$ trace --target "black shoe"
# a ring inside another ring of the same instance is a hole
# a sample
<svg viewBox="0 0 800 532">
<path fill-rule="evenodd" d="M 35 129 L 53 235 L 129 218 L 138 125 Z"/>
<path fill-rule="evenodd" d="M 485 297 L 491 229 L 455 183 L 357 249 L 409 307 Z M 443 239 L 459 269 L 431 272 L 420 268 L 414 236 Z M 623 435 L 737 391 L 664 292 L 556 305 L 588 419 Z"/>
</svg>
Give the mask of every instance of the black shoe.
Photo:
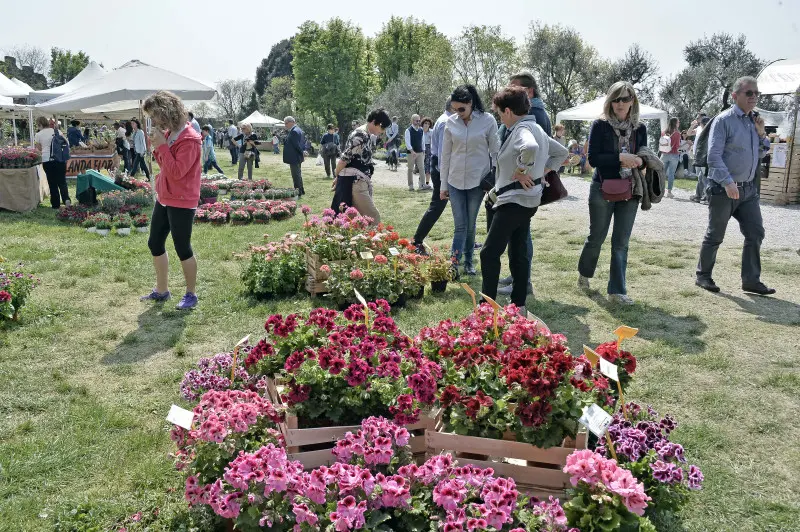
<svg viewBox="0 0 800 532">
<path fill-rule="evenodd" d="M 742 290 L 746 292 L 753 293 L 761 295 L 771 295 L 776 293 L 776 289 L 767 287 L 763 282 L 757 282 L 759 283 L 747 284 L 742 284 Z"/>
<path fill-rule="evenodd" d="M 415 248 L 416 248 L 415 252 L 419 255 L 424 256 L 429 256 L 429 254 L 422 243 L 418 243 L 420 244 L 415 244 Z"/>
<path fill-rule="evenodd" d="M 720 289 L 714 282 L 712 279 L 703 279 L 697 278 L 695 284 L 700 287 L 710 292 L 715 293 L 719 293 Z"/>
</svg>

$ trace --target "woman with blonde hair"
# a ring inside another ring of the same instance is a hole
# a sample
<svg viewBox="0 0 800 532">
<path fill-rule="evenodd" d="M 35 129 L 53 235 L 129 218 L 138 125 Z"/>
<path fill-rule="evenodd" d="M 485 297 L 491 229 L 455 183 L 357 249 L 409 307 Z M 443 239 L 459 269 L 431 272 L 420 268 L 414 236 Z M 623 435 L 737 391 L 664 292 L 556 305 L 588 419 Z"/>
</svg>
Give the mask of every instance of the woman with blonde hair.
<svg viewBox="0 0 800 532">
<path fill-rule="evenodd" d="M 169 299 L 168 280 L 168 259 L 165 247 L 166 238 L 171 232 L 175 249 L 180 260 L 186 284 L 186 292 L 177 307 L 180 311 L 194 308 L 199 303 L 195 292 L 197 272 L 197 263 L 191 247 L 191 237 L 195 211 L 199 203 L 201 171 L 200 165 L 201 143 L 200 136 L 188 122 L 186 109 L 179 97 L 169 91 L 159 91 L 144 101 L 143 111 L 151 117 L 153 124 L 152 145 L 160 170 L 154 181 L 157 195 L 151 222 L 148 245 L 152 254 L 156 273 L 156 286 L 151 293 L 140 298 L 144 301 L 162 302 Z"/>
<path fill-rule="evenodd" d="M 614 223 L 611 242 L 610 274 L 607 288 L 609 301 L 629 305 L 634 301 L 627 296 L 626 277 L 628 246 L 640 199 L 633 196 L 632 169 L 644 167 L 644 161 L 636 155 L 637 151 L 647 145 L 647 127 L 639 121 L 639 101 L 631 83 L 619 81 L 610 87 L 605 100 L 603 116 L 592 124 L 589 137 L 588 160 L 594 170 L 589 198 L 590 229 L 579 260 L 579 288 L 589 290 L 589 279 L 594 276 L 602 245 L 606 238 L 612 219 Z"/>
</svg>

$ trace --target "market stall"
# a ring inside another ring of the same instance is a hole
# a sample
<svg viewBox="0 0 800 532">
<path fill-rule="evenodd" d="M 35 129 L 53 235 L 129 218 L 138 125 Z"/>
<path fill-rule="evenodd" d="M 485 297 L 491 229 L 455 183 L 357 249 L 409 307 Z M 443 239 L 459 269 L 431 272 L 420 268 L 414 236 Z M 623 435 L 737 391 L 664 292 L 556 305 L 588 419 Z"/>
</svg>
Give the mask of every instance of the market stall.
<svg viewBox="0 0 800 532">
<path fill-rule="evenodd" d="M 778 95 L 787 96 L 788 110 L 783 121 L 770 136 L 771 146 L 768 166 L 761 179 L 760 195 L 764 202 L 780 205 L 800 204 L 800 147 L 796 146 L 798 127 L 798 111 L 800 107 L 800 59 L 776 61 L 764 69 L 758 77 L 758 86 L 762 95 Z"/>
<path fill-rule="evenodd" d="M 11 147 L 0 150 L 0 209 L 18 212 L 25 212 L 35 209 L 45 197 L 49 196 L 49 190 L 44 171 L 42 166 L 39 162 L 39 157 L 35 150 L 28 148 Z"/>
<path fill-rule="evenodd" d="M 108 72 L 97 63 L 92 61 L 77 75 L 72 79 L 63 85 L 42 90 L 37 91 L 33 91 L 28 95 L 29 101 L 32 104 L 45 102 L 74 91 L 86 84 L 102 77 Z"/>
</svg>

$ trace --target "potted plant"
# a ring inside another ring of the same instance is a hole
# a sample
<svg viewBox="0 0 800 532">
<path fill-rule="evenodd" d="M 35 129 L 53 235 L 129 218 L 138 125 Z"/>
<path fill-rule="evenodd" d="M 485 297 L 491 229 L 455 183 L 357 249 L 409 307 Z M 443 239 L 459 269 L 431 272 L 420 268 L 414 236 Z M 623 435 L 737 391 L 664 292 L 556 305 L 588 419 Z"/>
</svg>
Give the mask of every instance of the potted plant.
<svg viewBox="0 0 800 532">
<path fill-rule="evenodd" d="M 86 228 L 88 232 L 92 233 L 96 232 L 96 221 L 94 217 L 93 216 L 89 216 L 81 223 L 82 227 Z"/>
<path fill-rule="evenodd" d="M 95 222 L 96 231 L 95 232 L 101 236 L 105 237 L 110 233 L 111 227 L 111 220 L 109 216 L 104 214 L 98 214 L 96 217 L 96 224 Z"/>
<path fill-rule="evenodd" d="M 262 223 L 260 224 L 268 223 L 270 219 L 270 212 L 263 208 L 255 209 L 252 214 L 252 218 L 255 223 Z"/>
<path fill-rule="evenodd" d="M 130 234 L 130 230 L 132 222 L 131 217 L 126 214 L 121 214 L 114 218 L 113 223 L 115 229 L 117 234 L 121 236 L 126 236 Z"/>
<path fill-rule="evenodd" d="M 200 193 L 201 203 L 207 204 L 216 203 L 218 198 L 219 190 L 219 186 L 213 183 L 202 181 L 201 184 Z"/>
<path fill-rule="evenodd" d="M 438 252 L 432 255 L 428 262 L 428 277 L 431 282 L 431 291 L 440 293 L 445 291 L 447 286 L 448 282 L 452 280 L 452 268 L 453 264 L 452 259 Z"/>
<path fill-rule="evenodd" d="M 148 229 L 149 220 L 146 214 L 140 214 L 133 218 L 133 225 L 139 233 L 147 233 Z"/>
<path fill-rule="evenodd" d="M 207 217 L 208 221 L 216 225 L 223 225 L 227 223 L 227 214 L 222 211 L 211 211 L 213 212 L 208 212 Z"/>
<path fill-rule="evenodd" d="M 231 222 L 235 225 L 244 225 L 250 223 L 250 214 L 245 209 L 241 208 L 236 210 L 231 213 Z"/>
</svg>

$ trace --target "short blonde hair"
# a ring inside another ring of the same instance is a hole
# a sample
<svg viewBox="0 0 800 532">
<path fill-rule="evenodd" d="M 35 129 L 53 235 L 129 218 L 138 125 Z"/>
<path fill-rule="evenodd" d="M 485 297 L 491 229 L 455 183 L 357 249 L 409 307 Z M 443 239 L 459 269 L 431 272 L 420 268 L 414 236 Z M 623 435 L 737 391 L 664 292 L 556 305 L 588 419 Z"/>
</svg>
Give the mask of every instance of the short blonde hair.
<svg viewBox="0 0 800 532">
<path fill-rule="evenodd" d="M 187 121 L 188 114 L 181 99 L 173 93 L 168 91 L 159 91 L 146 99 L 143 104 L 143 111 L 161 125 L 166 127 L 171 131 L 176 131 L 181 129 Z"/>
<path fill-rule="evenodd" d="M 40 116 L 36 118 L 36 125 L 43 129 L 49 127 L 49 122 L 47 117 L 43 116 Z"/>
<path fill-rule="evenodd" d="M 631 83 L 624 81 L 615 82 L 609 89 L 603 107 L 603 118 L 608 119 L 614 116 L 612 105 L 612 101 L 627 94 L 631 96 L 633 100 L 629 113 L 629 120 L 635 127 L 639 122 L 640 108 L 639 101 L 634 88 Z"/>
<path fill-rule="evenodd" d="M 253 130 L 251 123 L 247 122 L 241 122 L 240 125 L 240 129 L 249 129 L 251 132 Z"/>
</svg>

